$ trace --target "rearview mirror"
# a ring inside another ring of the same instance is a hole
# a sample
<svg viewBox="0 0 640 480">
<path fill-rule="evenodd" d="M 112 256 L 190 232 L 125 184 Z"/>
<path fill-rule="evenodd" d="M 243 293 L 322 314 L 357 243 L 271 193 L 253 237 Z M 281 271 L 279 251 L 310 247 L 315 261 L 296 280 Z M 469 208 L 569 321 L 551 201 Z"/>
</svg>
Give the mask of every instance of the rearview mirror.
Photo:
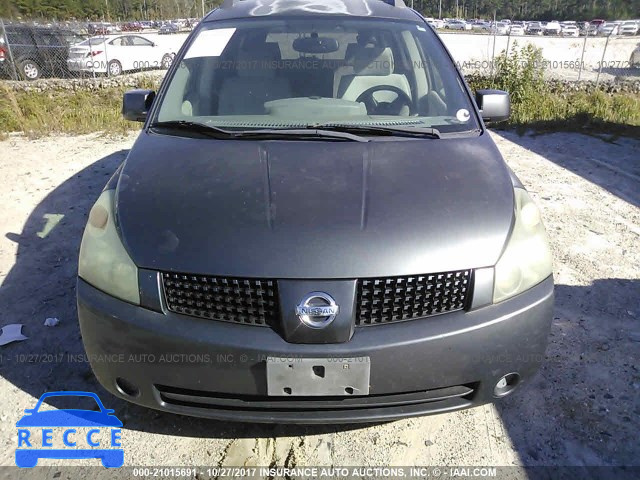
<svg viewBox="0 0 640 480">
<path fill-rule="evenodd" d="M 146 121 L 147 115 L 150 108 L 156 95 L 154 91 L 145 89 L 135 89 L 124 93 L 122 111 L 123 117 L 127 120 L 137 122 L 142 122 Z"/>
<path fill-rule="evenodd" d="M 476 103 L 480 111 L 482 117 L 485 122 L 498 122 L 508 120 L 510 116 L 510 98 L 509 93 L 499 90 L 484 89 L 486 90 L 478 90 L 476 93 Z"/>
<path fill-rule="evenodd" d="M 310 37 L 306 37 L 296 38 L 293 42 L 293 48 L 296 52 L 312 54 L 323 54 L 335 52 L 340 48 L 336 39 L 329 37 L 324 37 L 312 36 Z"/>
</svg>

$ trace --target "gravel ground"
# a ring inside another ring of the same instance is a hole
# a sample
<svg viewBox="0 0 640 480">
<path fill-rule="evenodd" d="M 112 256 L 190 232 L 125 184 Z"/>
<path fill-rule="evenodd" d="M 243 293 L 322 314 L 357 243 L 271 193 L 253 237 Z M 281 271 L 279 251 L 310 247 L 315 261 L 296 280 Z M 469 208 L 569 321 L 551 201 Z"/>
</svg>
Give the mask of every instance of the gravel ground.
<svg viewBox="0 0 640 480">
<path fill-rule="evenodd" d="M 366 427 L 350 426 L 295 427 L 228 424 L 151 411 L 113 398 L 97 384 L 87 364 L 70 356 L 83 354 L 74 299 L 77 250 L 88 210 L 112 172 L 124 158 L 135 137 L 115 139 L 96 135 L 29 140 L 15 136 L 0 144 L 1 205 L 0 226 L 0 325 L 23 323 L 27 341 L 0 347 L 0 465 L 13 465 L 17 437 L 14 424 L 45 390 L 94 390 L 124 423 L 123 440 L 127 465 L 446 465 L 640 465 L 640 447 L 637 440 L 640 414 L 640 373 L 637 364 L 640 347 L 640 140 L 599 138 L 574 134 L 555 134 L 533 137 L 501 132 L 493 135 L 506 159 L 540 205 L 553 244 L 557 301 L 546 364 L 534 380 L 499 405 Z M 47 316 L 61 319 L 55 328 L 42 326 Z"/>
</svg>

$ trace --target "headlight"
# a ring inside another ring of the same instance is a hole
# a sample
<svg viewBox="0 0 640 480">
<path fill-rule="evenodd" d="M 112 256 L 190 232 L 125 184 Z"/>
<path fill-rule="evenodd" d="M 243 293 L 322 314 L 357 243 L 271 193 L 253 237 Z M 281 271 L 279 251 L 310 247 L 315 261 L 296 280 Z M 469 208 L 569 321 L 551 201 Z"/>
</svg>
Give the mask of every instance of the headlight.
<svg viewBox="0 0 640 480">
<path fill-rule="evenodd" d="M 552 274 L 552 257 L 547 237 L 538 208 L 525 190 L 518 188 L 514 189 L 516 203 L 515 214 L 515 224 L 506 248 L 495 268 L 494 294 L 493 298 L 494 304 L 523 292 L 539 283 Z"/>
<path fill-rule="evenodd" d="M 108 190 L 103 192 L 91 210 L 84 233 L 80 250 L 78 275 L 88 283 L 108 294 L 136 305 L 140 303 L 137 268 L 127 253 L 119 237 L 115 224 L 113 212 L 114 190 Z"/>
</svg>

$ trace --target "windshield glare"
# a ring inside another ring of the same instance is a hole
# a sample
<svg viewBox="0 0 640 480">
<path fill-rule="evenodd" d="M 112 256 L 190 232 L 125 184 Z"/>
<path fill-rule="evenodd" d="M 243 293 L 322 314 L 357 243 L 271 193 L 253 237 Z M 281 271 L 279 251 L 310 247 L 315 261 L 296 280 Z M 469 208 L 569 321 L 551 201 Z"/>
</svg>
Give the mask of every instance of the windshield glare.
<svg viewBox="0 0 640 480">
<path fill-rule="evenodd" d="M 410 127 L 433 127 L 444 133 L 474 131 L 479 128 L 468 95 L 452 62 L 429 26 L 418 23 L 307 16 L 289 20 L 266 19 L 232 23 L 216 22 L 204 26 L 192 40 L 171 79 L 153 122 L 186 121 L 233 129 L 264 128 L 290 128 L 329 125 L 352 125 Z"/>
</svg>

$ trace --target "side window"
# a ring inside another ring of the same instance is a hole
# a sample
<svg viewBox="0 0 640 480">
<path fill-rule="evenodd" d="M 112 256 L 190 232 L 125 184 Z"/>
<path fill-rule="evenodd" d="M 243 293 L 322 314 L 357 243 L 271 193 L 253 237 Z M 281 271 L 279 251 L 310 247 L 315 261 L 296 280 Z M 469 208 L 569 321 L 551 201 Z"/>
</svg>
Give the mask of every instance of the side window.
<svg viewBox="0 0 640 480">
<path fill-rule="evenodd" d="M 145 46 L 149 47 L 153 46 L 153 42 L 150 41 L 142 37 L 134 36 L 130 37 L 129 37 L 131 41 L 131 45 L 134 46 Z"/>
<path fill-rule="evenodd" d="M 61 38 L 61 42 L 62 41 L 68 45 L 74 45 L 79 43 L 83 41 L 84 39 L 80 36 L 70 32 L 68 33 L 63 33 Z"/>
<path fill-rule="evenodd" d="M 36 36 L 37 44 L 43 46 L 60 46 L 61 43 L 59 39 L 55 34 L 47 32 L 39 32 Z"/>
<path fill-rule="evenodd" d="M 129 40 L 128 42 L 128 37 L 118 37 L 110 43 L 111 45 L 118 46 L 126 46 L 130 44 Z"/>
<path fill-rule="evenodd" d="M 19 46 L 17 45 L 24 46 L 28 46 L 34 44 L 33 40 L 27 31 L 15 30 L 14 31 L 8 30 L 6 33 L 8 40 L 9 44 Z"/>
</svg>

